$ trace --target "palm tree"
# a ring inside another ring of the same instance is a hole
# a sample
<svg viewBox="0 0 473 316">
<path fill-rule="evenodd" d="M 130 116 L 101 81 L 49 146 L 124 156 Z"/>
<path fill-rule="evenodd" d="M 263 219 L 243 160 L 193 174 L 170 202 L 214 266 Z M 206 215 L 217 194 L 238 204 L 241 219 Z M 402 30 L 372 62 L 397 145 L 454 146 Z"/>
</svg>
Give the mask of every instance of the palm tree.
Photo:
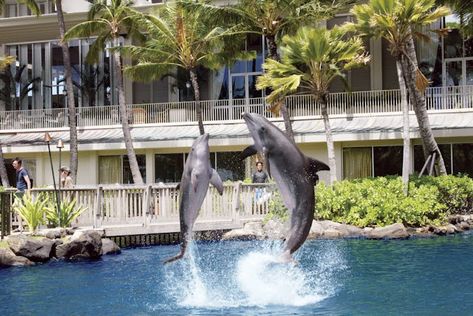
<svg viewBox="0 0 473 316">
<path fill-rule="evenodd" d="M 304 25 L 313 25 L 332 16 L 341 9 L 346 7 L 347 4 L 355 2 L 351 0 L 341 0 L 337 1 L 329 0 L 239 0 L 238 5 L 231 7 L 225 7 L 219 10 L 224 10 L 223 20 L 235 23 L 237 21 L 244 25 L 246 30 L 253 33 L 264 35 L 268 50 L 268 57 L 279 62 L 280 58 L 278 51 L 278 40 L 285 34 L 293 34 L 300 27 Z M 293 142 L 294 140 L 294 135 L 290 118 L 287 108 L 282 99 L 274 99 L 270 106 L 269 110 L 276 114 L 281 114 L 285 125 L 286 133 Z M 214 14 L 219 18 L 223 14 Z"/>
<path fill-rule="evenodd" d="M 59 43 L 62 49 L 63 55 L 64 75 L 65 75 L 67 95 L 68 115 L 68 122 L 70 130 L 70 168 L 73 181 L 74 183 L 77 177 L 78 161 L 78 148 L 77 125 L 76 108 L 73 85 L 72 74 L 72 69 L 70 59 L 70 54 L 67 41 L 61 40 Z M 64 15 L 62 7 L 62 0 L 55 0 L 57 12 L 57 17 L 58 21 L 60 38 L 63 39 L 66 32 L 66 28 L 64 19 Z"/>
<path fill-rule="evenodd" d="M 457 0 L 438 0 L 437 2 L 442 5 L 442 4 L 450 7 L 460 18 L 461 23 L 460 27 L 464 34 L 468 36 L 473 36 L 473 1 Z"/>
<path fill-rule="evenodd" d="M 237 48 L 242 38 L 241 33 L 234 28 L 222 28 L 211 22 L 208 11 L 198 6 L 190 8 L 187 4 L 196 4 L 191 0 L 184 0 L 166 4 L 161 10 L 157 11 L 155 15 L 148 15 L 144 21 L 149 37 L 143 46 L 128 46 L 120 49 L 131 56 L 139 63 L 126 69 L 125 73 L 136 80 L 144 80 L 148 81 L 160 78 L 176 68 L 180 68 L 189 74 L 194 94 L 194 99 L 196 103 L 196 113 L 200 135 L 205 133 L 200 102 L 200 90 L 197 69 L 203 67 L 212 70 L 220 69 L 223 65 L 231 63 L 238 59 L 247 59 L 254 58 L 254 54 L 241 52 Z"/>
<path fill-rule="evenodd" d="M 97 38 L 90 48 L 87 59 L 91 63 L 97 62 L 99 53 L 105 49 L 107 42 L 112 42 L 114 47 L 118 47 L 121 34 L 127 30 L 128 36 L 140 37 L 137 29 L 136 22 L 141 13 L 131 8 L 132 1 L 126 0 L 97 0 L 91 6 L 88 15 L 88 21 L 80 23 L 71 28 L 65 35 L 63 39 L 65 41 L 79 37 L 90 37 L 97 34 Z M 119 50 L 113 50 L 113 59 L 115 71 L 115 76 L 119 97 L 119 110 L 126 149 L 129 160 L 131 173 L 135 184 L 143 184 L 143 180 L 139 168 L 132 141 L 129 123 L 129 112 L 125 103 L 125 95 L 123 82 L 121 54 Z"/>
<path fill-rule="evenodd" d="M 0 177 L 2 184 L 2 186 L 7 188 L 10 187 L 7 170 L 5 165 L 5 161 L 3 155 L 3 151 L 2 144 L 0 141 Z M 14 56 L 3 56 L 5 57 L 0 57 L 0 71 L 1 71 L 16 60 Z"/>
<path fill-rule="evenodd" d="M 331 30 L 303 27 L 293 36 L 287 35 L 283 37 L 281 46 L 282 58 L 280 62 L 273 59 L 267 59 L 263 66 L 266 72 L 258 78 L 257 89 L 272 88 L 272 92 L 268 97 L 269 101 L 277 100 L 290 93 L 294 93 L 300 88 L 311 93 L 320 105 L 325 128 L 331 184 L 337 180 L 335 154 L 327 106 L 327 99 L 330 83 L 336 78 L 340 78 L 347 84 L 343 71 L 366 64 L 369 59 L 364 50 L 361 38 L 356 36 L 348 37 L 345 29 L 341 27 L 336 27 Z"/>
<path fill-rule="evenodd" d="M 37 86 L 41 81 L 41 77 L 36 77 L 28 79 L 26 73 L 24 75 L 24 71 L 27 70 L 27 65 L 25 64 L 19 66 L 16 70 L 15 75 L 13 75 L 10 65 L 6 65 L 3 70 L 0 74 L 0 80 L 3 84 L 3 86 L 0 90 L 0 100 L 4 101 L 6 106 L 6 110 L 21 110 L 21 105 L 23 100 L 33 91 L 37 91 Z"/>
<path fill-rule="evenodd" d="M 425 99 L 423 93 L 428 85 L 428 81 L 418 69 L 416 53 L 414 47 L 414 36 L 425 38 L 426 36 L 417 31 L 419 27 L 431 24 L 449 13 L 449 9 L 445 7 L 435 7 L 435 0 L 370 0 L 368 4 L 355 5 L 351 11 L 355 17 L 357 22 L 348 24 L 348 28 L 356 30 L 362 35 L 366 36 L 381 37 L 389 43 L 391 52 L 395 59 L 399 69 L 398 74 L 401 90 L 404 82 L 416 115 L 420 133 L 422 139 L 425 158 L 434 153 L 436 154 L 440 174 L 446 174 L 445 164 L 437 143 L 433 135 L 426 109 Z"/>
</svg>

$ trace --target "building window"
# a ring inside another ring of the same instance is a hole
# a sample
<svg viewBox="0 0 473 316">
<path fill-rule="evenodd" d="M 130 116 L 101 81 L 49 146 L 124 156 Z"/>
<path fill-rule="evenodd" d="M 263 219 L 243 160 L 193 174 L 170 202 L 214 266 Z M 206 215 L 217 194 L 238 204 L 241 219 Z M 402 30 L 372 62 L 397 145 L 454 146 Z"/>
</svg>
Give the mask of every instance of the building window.
<svg viewBox="0 0 473 316">
<path fill-rule="evenodd" d="M 184 165 L 184 156 L 181 152 L 177 154 L 155 154 L 155 182 L 157 183 L 161 182 L 166 183 L 175 183 L 180 182 L 182 176 Z"/>
<path fill-rule="evenodd" d="M 374 165 L 374 176 L 378 177 L 379 176 L 398 175 L 402 175 L 403 151 L 403 146 L 385 146 L 381 147 L 373 147 Z"/>
<path fill-rule="evenodd" d="M 217 152 L 216 155 L 216 161 L 217 171 L 222 181 L 228 181 L 226 180 L 235 181 L 244 180 L 245 176 L 245 161 L 242 161 L 239 156 L 240 152 Z"/>
<path fill-rule="evenodd" d="M 133 177 L 132 177 L 127 154 L 122 156 L 99 156 L 99 184 L 132 184 L 133 182 Z M 136 155 L 141 174 L 144 180 L 146 177 L 146 159 L 145 155 Z"/>
<path fill-rule="evenodd" d="M 467 174 L 471 177 L 473 177 L 473 144 L 453 144 L 453 173 L 456 174 L 460 173 Z"/>
<path fill-rule="evenodd" d="M 372 147 L 361 147 L 355 148 L 343 148 L 343 175 L 344 179 L 352 179 L 363 178 L 372 176 Z"/>
<path fill-rule="evenodd" d="M 420 173 L 426 161 L 424 156 L 423 149 L 422 145 L 414 145 L 414 172 Z M 438 144 L 439 148 L 445 163 L 446 170 L 448 174 L 452 173 L 451 150 L 451 144 Z M 429 170 L 428 169 L 423 172 L 424 175 L 428 174 Z"/>
</svg>

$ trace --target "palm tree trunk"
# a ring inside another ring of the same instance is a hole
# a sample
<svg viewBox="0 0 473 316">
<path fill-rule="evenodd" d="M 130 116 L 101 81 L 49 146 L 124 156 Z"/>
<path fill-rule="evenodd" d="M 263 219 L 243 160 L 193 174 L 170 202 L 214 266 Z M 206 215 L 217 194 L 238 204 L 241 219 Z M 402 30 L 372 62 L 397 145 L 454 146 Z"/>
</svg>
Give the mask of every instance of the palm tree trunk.
<svg viewBox="0 0 473 316">
<path fill-rule="evenodd" d="M 433 135 L 426 108 L 424 95 L 417 89 L 416 84 L 417 62 L 413 39 L 411 35 L 407 41 L 406 50 L 407 58 L 401 60 L 401 63 L 411 103 L 414 109 L 419 127 L 420 134 L 423 142 L 424 155 L 426 159 L 431 154 L 435 152 L 438 159 L 438 163 L 439 173 L 442 175 L 446 174 L 445 164 L 437 143 Z"/>
<path fill-rule="evenodd" d="M 199 129 L 200 135 L 203 135 L 205 132 L 203 122 L 202 111 L 200 103 L 200 90 L 198 82 L 197 75 L 194 69 L 192 69 L 188 72 L 190 72 L 190 76 L 192 84 L 194 91 L 194 97 L 196 104 L 196 113 Z"/>
<path fill-rule="evenodd" d="M 318 100 L 321 105 L 321 112 L 324 124 L 327 145 L 328 159 L 328 164 L 330 168 L 330 184 L 333 184 L 337 179 L 336 163 L 334 145 L 332 135 L 329 118 L 328 114 L 326 96 L 318 96 Z"/>
<path fill-rule="evenodd" d="M 3 155 L 2 143 L 1 145 L 0 143 L 0 178 L 2 182 L 2 186 L 5 188 L 9 188 L 10 186 L 7 170 L 5 165 L 5 161 Z"/>
<path fill-rule="evenodd" d="M 284 123 L 286 132 L 286 134 L 293 143 L 295 143 L 294 137 L 294 133 L 293 131 L 289 113 L 286 105 L 283 98 L 283 100 L 281 100 L 280 112 L 283 118 Z M 275 37 L 271 35 L 267 35 L 266 38 L 269 54 L 270 58 L 275 60 L 280 61 L 280 57 L 277 50 L 277 45 L 275 39 Z"/>
<path fill-rule="evenodd" d="M 113 54 L 115 66 L 115 77 L 118 89 L 119 95 L 119 110 L 124 138 L 125 145 L 129 162 L 130 168 L 134 183 L 139 185 L 143 184 L 143 180 L 139 168 L 134 150 L 128 118 L 129 118 L 125 99 L 125 95 L 123 83 L 122 70 L 120 55 L 119 51 L 114 51 Z M 114 45 L 118 47 L 118 42 L 116 39 Z"/>
<path fill-rule="evenodd" d="M 77 125 L 76 107 L 75 102 L 72 78 L 72 71 L 69 48 L 67 42 L 59 41 L 62 48 L 67 94 L 68 116 L 68 121 L 70 132 L 70 167 L 72 180 L 75 184 L 77 178 L 78 160 L 78 148 Z M 56 0 L 57 14 L 60 37 L 63 38 L 66 31 L 62 6 L 62 0 Z"/>
<path fill-rule="evenodd" d="M 403 113 L 403 158 L 402 173 L 403 191 L 406 196 L 408 195 L 408 190 L 410 170 L 410 138 L 409 131 L 410 133 L 409 114 L 409 108 L 407 100 L 407 94 L 405 82 L 403 75 L 401 62 L 399 58 L 396 61 L 397 70 L 400 89 L 402 109 Z M 400 58 L 403 59 L 402 55 Z"/>
</svg>

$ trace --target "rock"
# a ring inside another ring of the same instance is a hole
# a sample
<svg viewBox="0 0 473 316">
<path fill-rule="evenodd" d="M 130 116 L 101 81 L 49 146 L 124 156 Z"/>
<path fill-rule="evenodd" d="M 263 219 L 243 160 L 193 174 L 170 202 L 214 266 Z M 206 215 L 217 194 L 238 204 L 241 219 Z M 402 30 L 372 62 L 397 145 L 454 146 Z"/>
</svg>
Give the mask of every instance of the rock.
<svg viewBox="0 0 473 316">
<path fill-rule="evenodd" d="M 445 225 L 436 227 L 433 227 L 433 233 L 437 235 L 442 235 L 453 234 L 458 231 L 456 227 L 455 226 L 451 224 L 449 224 Z"/>
<path fill-rule="evenodd" d="M 222 240 L 252 240 L 259 239 L 262 237 L 257 235 L 254 231 L 250 231 L 243 229 L 235 229 L 230 231 L 224 234 L 223 233 Z"/>
<path fill-rule="evenodd" d="M 284 223 L 278 220 L 270 220 L 264 225 L 263 230 L 263 234 L 266 238 L 274 240 L 284 239 L 286 234 L 288 230 L 288 222 Z"/>
<path fill-rule="evenodd" d="M 34 265 L 34 263 L 28 259 L 24 257 L 20 256 L 16 256 L 12 250 L 10 249 L 0 249 L 0 267 L 17 266 L 25 266 Z"/>
<path fill-rule="evenodd" d="M 465 231 L 470 229 L 470 224 L 466 223 L 468 222 L 463 221 L 461 222 L 456 224 L 455 226 L 457 229 L 457 230 L 461 231 Z"/>
<path fill-rule="evenodd" d="M 102 238 L 102 254 L 104 255 L 113 254 L 117 254 L 121 253 L 121 250 L 119 246 L 112 240 L 108 238 Z"/>
<path fill-rule="evenodd" d="M 50 239 L 46 238 L 39 239 L 22 235 L 13 235 L 6 238 L 8 244 L 10 248 L 16 255 L 28 258 L 30 260 L 36 262 L 45 262 L 49 260 L 51 256 L 52 248 L 55 242 Z"/>
<path fill-rule="evenodd" d="M 324 231 L 324 228 L 319 221 L 314 220 L 312 223 L 312 224 L 311 228 L 309 232 L 308 239 L 314 239 L 319 238 L 323 235 Z"/>
<path fill-rule="evenodd" d="M 356 226 L 339 223 L 327 220 L 325 220 L 320 222 L 321 226 L 325 230 L 323 236 L 327 238 L 356 238 L 364 236 L 363 229 L 356 227 Z"/>
<path fill-rule="evenodd" d="M 406 229 L 402 223 L 397 223 L 388 226 L 377 228 L 375 228 L 367 233 L 366 237 L 369 239 L 397 239 L 408 238 L 409 234 Z"/>
<path fill-rule="evenodd" d="M 70 240 L 61 245 L 57 246 L 56 251 L 56 258 L 73 259 L 71 260 L 85 258 L 95 259 L 99 258 L 102 254 L 102 241 L 100 232 L 93 231 L 76 231 L 70 239 Z"/>
<path fill-rule="evenodd" d="M 51 229 L 44 229 L 39 231 L 38 234 L 39 236 L 43 236 L 47 238 L 52 239 L 62 238 L 66 236 L 67 234 L 67 230 L 63 228 L 53 228 Z"/>
</svg>

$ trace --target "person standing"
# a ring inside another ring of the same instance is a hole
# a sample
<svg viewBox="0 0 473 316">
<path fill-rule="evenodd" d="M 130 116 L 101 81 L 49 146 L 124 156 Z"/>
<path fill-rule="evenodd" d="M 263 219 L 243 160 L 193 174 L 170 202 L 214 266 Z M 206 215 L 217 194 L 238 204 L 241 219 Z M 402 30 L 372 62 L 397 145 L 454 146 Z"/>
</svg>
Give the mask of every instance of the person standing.
<svg viewBox="0 0 473 316">
<path fill-rule="evenodd" d="M 12 164 L 13 166 L 16 171 L 16 183 L 17 193 L 24 194 L 26 189 L 28 193 L 31 188 L 31 183 L 30 178 L 27 171 L 22 165 L 22 160 L 18 158 L 15 158 Z"/>
<path fill-rule="evenodd" d="M 60 182 L 61 180 L 61 188 L 64 189 L 71 189 L 73 186 L 73 181 L 71 175 L 70 177 L 71 173 L 70 168 L 62 166 L 60 170 L 61 172 L 61 177 Z"/>
<path fill-rule="evenodd" d="M 261 161 L 257 161 L 259 162 L 256 162 L 256 166 L 257 170 L 253 173 L 252 178 L 252 183 L 266 183 L 268 180 L 268 174 L 264 171 L 263 170 L 263 164 Z M 265 191 L 265 189 L 258 186 L 255 190 L 256 195 L 255 197 L 257 201 L 261 198 Z"/>
</svg>

